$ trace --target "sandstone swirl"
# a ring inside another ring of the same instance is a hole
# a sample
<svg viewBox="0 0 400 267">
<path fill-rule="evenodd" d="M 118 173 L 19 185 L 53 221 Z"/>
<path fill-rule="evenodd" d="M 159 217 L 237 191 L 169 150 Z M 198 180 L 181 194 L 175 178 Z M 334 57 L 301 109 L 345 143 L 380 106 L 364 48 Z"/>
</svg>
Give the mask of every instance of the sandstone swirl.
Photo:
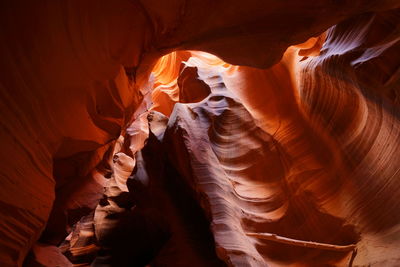
<svg viewBox="0 0 400 267">
<path fill-rule="evenodd" d="M 353 228 L 343 220 L 325 212 L 311 190 L 307 190 L 303 187 L 308 175 L 315 178 L 319 170 L 309 170 L 310 174 L 305 172 L 301 175 L 305 180 L 301 182 L 294 178 L 291 172 L 294 165 L 291 156 L 273 136 L 256 125 L 253 118 L 235 95 L 226 88 L 220 75 L 215 72 L 213 77 L 208 70 L 208 75 L 204 81 L 214 81 L 210 85 L 212 92 L 204 101 L 191 104 L 176 104 L 165 137 L 165 141 L 169 148 L 169 154 L 180 172 L 196 193 L 200 202 L 210 221 L 219 256 L 231 266 L 263 266 L 269 263 L 278 262 L 310 264 L 317 261 L 326 264 L 339 261 L 345 257 L 348 251 L 340 252 L 329 252 L 289 245 L 250 237 L 249 234 L 254 232 L 269 233 L 294 239 L 333 244 L 339 247 L 357 242 L 358 238 Z"/>
<path fill-rule="evenodd" d="M 345 252 L 327 252 L 275 242 L 299 240 L 342 246 L 357 243 L 359 250 L 353 264 L 397 265 L 399 243 L 399 109 L 399 0 L 288 1 L 176 0 L 167 1 L 97 0 L 43 0 L 33 1 L 16 0 L 0 2 L 0 163 L 0 266 L 21 266 L 30 249 L 41 257 L 45 251 L 65 262 L 56 248 L 72 230 L 82 231 L 75 223 L 92 212 L 102 197 L 106 179 L 115 179 L 110 190 L 122 187 L 131 173 L 114 169 L 112 159 L 115 154 L 124 155 L 134 162 L 149 132 L 147 121 L 148 109 L 158 110 L 171 118 L 165 143 L 177 151 L 170 159 L 193 189 L 212 223 L 219 256 L 231 264 L 259 265 L 276 262 L 307 264 L 313 260 L 333 265 L 347 262 L 350 255 Z M 213 53 L 220 59 L 197 51 Z M 122 136 L 126 139 L 122 145 L 117 139 Z M 214 260 L 213 252 L 207 251 L 207 255 Z M 266 235 L 247 235 L 255 232 Z"/>
</svg>

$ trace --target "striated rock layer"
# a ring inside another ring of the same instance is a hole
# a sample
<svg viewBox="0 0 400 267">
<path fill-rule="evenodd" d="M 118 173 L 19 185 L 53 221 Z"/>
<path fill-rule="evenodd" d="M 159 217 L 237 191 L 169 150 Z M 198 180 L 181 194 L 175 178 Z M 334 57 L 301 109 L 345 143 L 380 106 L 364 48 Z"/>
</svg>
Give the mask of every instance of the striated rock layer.
<svg viewBox="0 0 400 267">
<path fill-rule="evenodd" d="M 43 250 L 50 255 L 59 255 L 56 248 L 81 217 L 90 213 L 102 197 L 106 179 L 128 179 L 130 172 L 118 173 L 111 160 L 114 154 L 125 155 L 133 162 L 148 133 L 146 120 L 152 94 L 155 104 L 152 108 L 170 116 L 175 102 L 203 101 L 198 104 L 176 105 L 168 132 L 173 138 L 173 124 L 187 131 L 169 142 L 170 147 L 179 141 L 189 154 L 176 154 L 171 160 L 198 195 L 212 225 L 218 256 L 231 264 L 264 265 L 267 261 L 306 264 L 313 260 L 336 265 L 348 255 L 288 247 L 248 236 L 246 232 L 276 232 L 286 237 L 340 245 L 358 242 L 360 250 L 353 264 L 383 264 L 396 265 L 398 248 L 398 161 L 399 11 L 400 3 L 394 0 L 374 1 L 258 1 L 175 0 L 166 2 L 117 0 L 113 1 L 38 0 L 34 2 L 18 0 L 0 2 L 0 67 L 1 73 L 0 88 L 0 163 L 0 266 L 21 266 L 30 248 L 43 263 Z M 217 58 L 211 64 L 202 53 L 179 52 L 157 63 L 159 57 L 173 51 L 187 49 L 210 52 L 230 63 L 249 67 L 232 66 Z M 316 37 L 298 47 L 286 48 L 321 34 L 333 25 L 325 36 Z M 126 138 L 123 144 L 116 140 L 122 135 Z M 212 95 L 203 100 L 211 90 Z"/>
<path fill-rule="evenodd" d="M 267 70 L 231 66 L 210 55 L 196 53 L 184 64 L 199 68 L 199 78 L 210 87 L 213 93 L 203 101 L 193 104 L 176 104 L 172 114 L 166 136 L 171 158 L 181 173 L 192 187 L 210 220 L 216 243 L 218 255 L 228 263 L 235 266 L 292 265 L 310 266 L 316 265 L 353 266 L 396 266 L 399 262 L 398 190 L 399 186 L 398 137 L 398 101 L 397 94 L 399 83 L 397 54 L 399 41 L 398 26 L 398 10 L 373 14 L 366 14 L 339 24 L 320 37 L 288 49 L 280 63 Z M 303 248 L 309 241 L 321 244 L 317 249 Z M 377 70 L 367 76 L 365 72 L 373 63 Z"/>
<path fill-rule="evenodd" d="M 250 233 L 269 233 L 302 241 L 311 241 L 342 246 L 352 244 L 358 241 L 358 235 L 353 226 L 320 206 L 323 202 L 320 197 L 329 193 L 319 186 L 321 182 L 313 179 L 324 179 L 330 173 L 328 168 L 312 166 L 315 155 L 307 155 L 310 159 L 303 159 L 303 173 L 297 173 L 298 166 L 290 149 L 286 149 L 287 143 L 278 141 L 272 134 L 279 136 L 278 130 L 270 134 L 256 124 L 250 112 L 239 102 L 239 98 L 226 88 L 221 75 L 208 71 L 203 80 L 210 85 L 212 92 L 204 101 L 192 104 L 176 104 L 170 119 L 165 141 L 169 148 L 169 155 L 186 181 L 197 194 L 198 198 L 210 221 L 210 226 L 214 235 L 218 256 L 231 266 L 263 266 L 271 263 L 284 265 L 293 264 L 309 265 L 318 262 L 322 264 L 335 264 L 345 259 L 349 251 L 327 251 L 316 249 L 310 249 L 258 239 L 249 236 Z M 288 130 L 289 126 L 282 126 L 282 131 Z"/>
<path fill-rule="evenodd" d="M 357 265 L 394 266 L 399 264 L 398 254 L 400 250 L 399 235 L 399 196 L 400 192 L 399 181 L 400 160 L 399 147 L 399 116 L 400 112 L 398 98 L 400 82 L 399 70 L 400 26 L 400 9 L 372 14 L 366 14 L 334 26 L 327 33 L 327 40 L 322 48 L 320 56 L 305 61 L 301 64 L 299 90 L 302 105 L 311 123 L 324 129 L 334 143 L 346 170 L 342 192 L 337 194 L 340 199 L 334 208 L 336 212 L 356 225 L 361 233 L 361 241 L 359 245 L 359 254 L 353 263 Z"/>
</svg>

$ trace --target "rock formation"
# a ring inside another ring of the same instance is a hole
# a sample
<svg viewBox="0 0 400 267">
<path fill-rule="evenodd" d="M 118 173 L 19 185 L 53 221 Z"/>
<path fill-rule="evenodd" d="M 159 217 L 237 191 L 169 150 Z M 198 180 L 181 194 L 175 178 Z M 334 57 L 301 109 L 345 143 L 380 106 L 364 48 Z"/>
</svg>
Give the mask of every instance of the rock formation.
<svg viewBox="0 0 400 267">
<path fill-rule="evenodd" d="M 0 266 L 67 266 L 76 265 L 139 266 L 372 266 L 396 266 L 400 264 L 400 209 L 399 101 L 400 79 L 400 3 L 394 0 L 372 1 L 258 1 L 199 0 L 145 1 L 122 0 L 110 1 L 40 0 L 33 2 L 18 0 L 0 2 L 0 95 L 0 142 L 1 146 L 0 205 Z"/>
</svg>

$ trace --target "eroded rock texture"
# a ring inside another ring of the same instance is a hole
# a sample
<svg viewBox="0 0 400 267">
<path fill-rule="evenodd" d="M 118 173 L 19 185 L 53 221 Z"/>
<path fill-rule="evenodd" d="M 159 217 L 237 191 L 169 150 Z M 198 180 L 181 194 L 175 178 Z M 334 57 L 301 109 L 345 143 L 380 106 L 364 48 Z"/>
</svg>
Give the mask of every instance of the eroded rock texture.
<svg viewBox="0 0 400 267">
<path fill-rule="evenodd" d="M 311 265 L 316 262 L 323 264 L 338 262 L 345 257 L 348 252 L 330 252 L 293 246 L 249 237 L 249 233 L 270 233 L 299 240 L 313 241 L 338 245 L 348 245 L 358 241 L 358 236 L 353 226 L 349 225 L 342 219 L 336 217 L 320 207 L 322 200 L 317 197 L 328 193 L 318 186 L 319 181 L 314 181 L 314 193 L 312 182 L 316 179 L 323 179 L 328 171 L 321 166 L 319 169 L 308 169 L 306 164 L 311 165 L 310 159 L 304 159 L 302 174 L 295 173 L 296 164 L 290 149 L 286 149 L 287 144 L 279 141 L 273 135 L 283 134 L 277 130 L 270 134 L 258 126 L 249 112 L 235 95 L 227 89 L 220 74 L 208 71 L 204 80 L 209 82 L 213 93 L 203 101 L 195 104 L 176 104 L 172 114 L 166 136 L 171 158 L 178 158 L 176 165 L 197 194 L 198 198 L 210 221 L 216 244 L 219 257 L 232 266 L 260 266 L 275 262 L 305 264 Z M 282 126 L 280 130 L 286 131 L 290 126 Z"/>
<path fill-rule="evenodd" d="M 398 264 L 399 244 L 396 240 L 399 233 L 398 200 L 399 190 L 399 131 L 398 118 L 399 114 L 398 95 L 400 83 L 398 71 L 400 59 L 398 54 L 399 44 L 399 10 L 372 14 L 366 14 L 344 22 L 330 29 L 327 34 L 327 39 L 322 49 L 320 56 L 305 62 L 302 66 L 299 90 L 301 100 L 312 124 L 319 125 L 326 131 L 339 152 L 347 170 L 341 195 L 346 204 L 336 208 L 338 212 L 357 225 L 362 237 L 359 247 L 359 255 L 354 262 L 364 266 L 370 264 L 393 266 Z M 320 88 L 333 88 L 328 91 L 321 91 Z M 383 244 L 384 249 L 377 244 Z"/>
<path fill-rule="evenodd" d="M 33 2 L 19 0 L 0 2 L 0 88 L 0 163 L 0 266 L 21 266 L 30 250 L 25 264 L 70 265 L 60 251 L 76 264 L 180 266 L 218 266 L 226 264 L 240 266 L 336 266 L 395 266 L 399 264 L 399 114 L 399 2 L 394 0 L 374 1 L 217 1 L 212 0 L 134 1 L 125 0 L 107 1 L 41 0 Z M 357 253 L 301 247 L 299 241 L 340 246 L 357 244 Z M 164 138 L 165 118 L 148 121 L 150 109 L 170 117 Z M 148 237 L 145 247 L 129 241 L 139 234 Z M 117 242 L 125 232 L 126 245 Z M 282 244 L 282 238 L 289 238 L 290 243 Z M 136 181 L 131 189 L 126 183 Z"/>
</svg>

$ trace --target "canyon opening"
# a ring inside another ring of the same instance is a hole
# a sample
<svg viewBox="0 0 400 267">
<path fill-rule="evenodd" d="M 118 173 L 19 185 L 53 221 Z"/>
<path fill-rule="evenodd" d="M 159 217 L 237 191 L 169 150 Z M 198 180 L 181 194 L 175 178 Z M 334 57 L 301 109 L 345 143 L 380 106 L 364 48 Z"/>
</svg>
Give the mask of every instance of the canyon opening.
<svg viewBox="0 0 400 267">
<path fill-rule="evenodd" d="M 77 266 L 148 267 L 205 267 L 220 266 L 323 267 L 400 266 L 400 2 L 395 0 L 326 1 L 218 0 L 63 0 L 11 1 L 5 0 L 0 3 L 0 87 L 0 156 L 0 266 L 51 267 Z"/>
</svg>

